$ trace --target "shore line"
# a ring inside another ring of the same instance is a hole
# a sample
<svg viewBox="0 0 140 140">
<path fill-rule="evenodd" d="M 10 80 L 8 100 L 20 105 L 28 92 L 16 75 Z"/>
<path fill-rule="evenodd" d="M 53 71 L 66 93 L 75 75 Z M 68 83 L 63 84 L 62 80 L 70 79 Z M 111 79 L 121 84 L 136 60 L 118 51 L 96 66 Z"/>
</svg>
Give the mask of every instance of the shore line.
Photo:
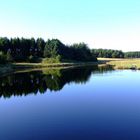
<svg viewBox="0 0 140 140">
<path fill-rule="evenodd" d="M 34 63 L 17 63 L 2 65 L 0 65 L 0 76 L 2 76 L 12 73 L 26 71 L 33 70 L 37 70 L 45 68 L 51 69 L 50 68 L 54 69 L 57 68 L 61 69 L 68 68 L 78 67 L 85 66 L 99 65 L 98 64 L 100 63 L 96 62 L 81 62 L 77 63 L 56 63 L 50 64 Z"/>
<path fill-rule="evenodd" d="M 115 69 L 125 69 L 140 70 L 140 59 L 120 59 L 104 58 L 98 58 L 98 61 L 96 62 L 85 62 L 69 63 L 55 63 L 51 64 L 37 63 L 15 63 L 3 65 L 0 65 L 0 74 L 1 76 L 9 73 L 13 73 L 17 71 L 23 71 L 36 69 L 49 68 L 66 68 L 77 67 L 84 66 L 101 65 L 109 65 L 113 67 Z"/>
<path fill-rule="evenodd" d="M 136 70 L 140 70 L 140 59 L 139 58 L 127 59 L 116 59 L 102 58 L 97 59 L 100 61 L 104 61 L 104 63 L 108 64 L 106 65 L 110 65 L 115 69 L 125 69 Z"/>
</svg>

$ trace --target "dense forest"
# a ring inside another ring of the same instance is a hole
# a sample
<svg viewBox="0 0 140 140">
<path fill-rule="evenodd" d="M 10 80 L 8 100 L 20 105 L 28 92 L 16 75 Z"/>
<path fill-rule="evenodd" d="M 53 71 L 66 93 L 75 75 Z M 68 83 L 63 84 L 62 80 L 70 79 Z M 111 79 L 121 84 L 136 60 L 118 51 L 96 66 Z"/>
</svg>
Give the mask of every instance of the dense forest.
<svg viewBox="0 0 140 140">
<path fill-rule="evenodd" d="M 105 49 L 92 49 L 92 55 L 93 53 L 96 57 L 107 58 L 124 58 L 124 54 L 125 55 L 122 51 L 117 50 Z"/>
<path fill-rule="evenodd" d="M 36 39 L 32 38 L 31 39 L 19 38 L 13 38 L 9 39 L 5 37 L 6 38 L 0 38 L 0 63 L 13 62 L 38 62 L 42 60 L 42 58 L 54 59 L 59 61 L 63 60 L 82 61 L 97 61 L 96 57 L 91 53 L 91 51 L 85 43 L 74 44 L 69 46 L 64 44 L 60 41 L 58 39 L 54 39 L 46 41 L 45 41 L 41 38 Z"/>
<path fill-rule="evenodd" d="M 122 52 L 121 50 L 117 50 L 105 49 L 92 49 L 91 51 L 93 55 L 97 56 L 95 57 L 108 58 L 140 58 L 140 52 Z"/>
<path fill-rule="evenodd" d="M 41 38 L 36 39 L 32 38 L 31 39 L 19 38 L 13 38 L 9 39 L 5 37 L 1 37 L 0 40 L 0 64 L 2 64 L 14 62 L 34 62 L 36 63 L 46 59 L 48 61 L 44 61 L 47 62 L 51 63 L 60 62 L 82 62 L 93 61 L 91 62 L 97 61 L 97 57 L 110 58 L 140 58 L 140 52 L 122 52 L 121 50 L 101 49 L 94 49 L 90 50 L 87 45 L 88 44 L 82 43 L 76 43 L 72 45 L 66 45 L 59 40 L 57 39 L 48 40 L 46 41 Z"/>
<path fill-rule="evenodd" d="M 140 52 L 136 51 L 137 52 L 126 52 L 125 54 L 125 58 L 140 58 Z"/>
</svg>

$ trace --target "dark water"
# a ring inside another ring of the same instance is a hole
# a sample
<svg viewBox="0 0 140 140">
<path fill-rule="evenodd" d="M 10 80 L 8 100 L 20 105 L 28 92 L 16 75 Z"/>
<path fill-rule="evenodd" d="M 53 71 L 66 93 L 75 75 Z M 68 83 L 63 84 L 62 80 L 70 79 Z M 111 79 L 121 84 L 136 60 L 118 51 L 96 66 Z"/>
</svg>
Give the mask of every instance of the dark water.
<svg viewBox="0 0 140 140">
<path fill-rule="evenodd" d="M 136 71 L 126 70 L 116 71 L 106 67 L 97 67 L 85 67 L 72 69 L 33 71 L 34 72 L 19 73 L 3 77 L 0 78 L 0 140 L 31 140 L 29 139 L 38 140 L 140 140 L 140 71 Z"/>
</svg>

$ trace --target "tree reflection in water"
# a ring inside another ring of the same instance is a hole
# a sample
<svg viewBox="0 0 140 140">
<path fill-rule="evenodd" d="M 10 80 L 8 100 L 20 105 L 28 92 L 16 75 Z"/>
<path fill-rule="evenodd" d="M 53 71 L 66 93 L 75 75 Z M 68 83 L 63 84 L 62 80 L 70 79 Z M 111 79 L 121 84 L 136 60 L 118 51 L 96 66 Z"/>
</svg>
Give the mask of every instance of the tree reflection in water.
<svg viewBox="0 0 140 140">
<path fill-rule="evenodd" d="M 65 84 L 73 82 L 79 84 L 81 83 L 84 84 L 88 81 L 91 75 L 95 73 L 102 73 L 113 70 L 112 69 L 112 68 L 108 66 L 108 67 L 89 66 L 87 67 L 81 67 L 65 69 L 50 69 L 46 70 L 34 71 L 22 73 L 18 73 L 10 75 L 3 77 L 0 78 L 0 97 L 8 98 L 12 96 L 20 96 L 24 95 L 42 93 L 46 93 L 48 88 L 51 91 L 57 91 L 61 90 L 64 86 Z"/>
</svg>

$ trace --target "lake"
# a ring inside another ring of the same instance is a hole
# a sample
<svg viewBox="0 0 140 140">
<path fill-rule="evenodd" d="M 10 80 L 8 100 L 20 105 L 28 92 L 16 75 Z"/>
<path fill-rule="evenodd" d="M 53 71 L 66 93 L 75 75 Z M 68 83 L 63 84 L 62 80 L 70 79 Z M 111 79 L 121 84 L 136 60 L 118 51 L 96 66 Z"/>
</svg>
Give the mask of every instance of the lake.
<svg viewBox="0 0 140 140">
<path fill-rule="evenodd" d="M 4 76 L 0 78 L 0 140 L 31 140 L 29 139 L 37 140 L 140 140 L 140 71 L 124 70 L 114 70 L 110 67 L 89 66 L 91 67 L 81 67 L 65 69 L 47 69 L 25 72 L 19 72 L 10 75 Z"/>
</svg>

